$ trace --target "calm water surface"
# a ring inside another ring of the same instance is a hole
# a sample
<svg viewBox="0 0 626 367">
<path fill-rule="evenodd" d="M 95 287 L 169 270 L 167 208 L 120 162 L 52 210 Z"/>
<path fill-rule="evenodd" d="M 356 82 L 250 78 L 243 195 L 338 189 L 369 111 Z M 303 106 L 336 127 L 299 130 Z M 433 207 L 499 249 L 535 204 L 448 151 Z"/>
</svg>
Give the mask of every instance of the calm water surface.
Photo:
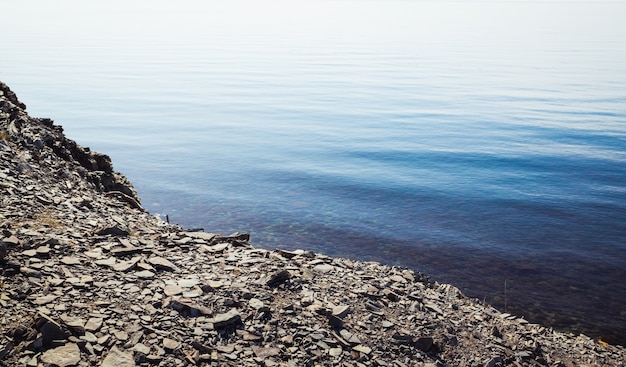
<svg viewBox="0 0 626 367">
<path fill-rule="evenodd" d="M 365 1 L 249 1 L 217 2 L 114 1 L 93 5 L 81 1 L 30 1 L 3 3 L 7 31 L 1 33 L 0 78 L 18 94 L 32 116 L 51 117 L 77 142 L 112 156 L 116 168 L 134 181 L 146 208 L 186 227 L 202 227 L 211 232 L 251 232 L 254 244 L 267 248 L 305 248 L 329 254 L 406 266 L 428 273 L 437 280 L 456 284 L 467 294 L 538 322 L 626 344 L 626 33 L 624 3 L 592 3 Z"/>
</svg>

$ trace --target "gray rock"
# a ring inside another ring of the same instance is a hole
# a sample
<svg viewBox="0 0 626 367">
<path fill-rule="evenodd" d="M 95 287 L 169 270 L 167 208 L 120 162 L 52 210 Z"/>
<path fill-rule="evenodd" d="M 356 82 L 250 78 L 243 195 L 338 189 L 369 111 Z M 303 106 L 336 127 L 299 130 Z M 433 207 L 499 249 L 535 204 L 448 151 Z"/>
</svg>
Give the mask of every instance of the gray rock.
<svg viewBox="0 0 626 367">
<path fill-rule="evenodd" d="M 60 262 L 66 265 L 76 265 L 81 264 L 81 262 L 79 258 L 72 256 L 65 256 L 60 259 Z"/>
<path fill-rule="evenodd" d="M 148 270 L 144 270 L 142 271 L 141 271 L 134 273 L 137 277 L 145 279 L 150 279 L 154 278 L 155 275 L 156 274 Z"/>
<path fill-rule="evenodd" d="M 150 347 L 146 346 L 147 345 L 140 343 L 138 343 L 133 346 L 133 350 L 142 353 L 146 355 L 150 354 Z"/>
<path fill-rule="evenodd" d="M 171 351 L 172 351 L 180 347 L 180 342 L 177 341 L 172 339 L 166 338 L 164 338 L 163 341 L 163 346 L 166 350 Z"/>
<path fill-rule="evenodd" d="M 361 341 L 356 334 L 352 333 L 345 329 L 340 330 L 340 335 L 343 339 L 344 340 L 351 345 L 356 345 L 361 344 Z"/>
<path fill-rule="evenodd" d="M 180 294 L 183 292 L 183 288 L 178 285 L 166 285 L 163 290 L 165 295 L 168 296 L 172 296 Z"/>
<path fill-rule="evenodd" d="M 126 352 L 119 349 L 114 345 L 110 350 L 100 366 L 101 367 L 131 367 L 136 365 L 132 353 Z"/>
<path fill-rule="evenodd" d="M 182 279 L 178 281 L 178 285 L 185 288 L 193 287 L 194 286 L 200 284 L 200 281 L 197 279 L 192 278 L 188 278 L 186 279 Z"/>
<path fill-rule="evenodd" d="M 87 322 L 84 327 L 87 331 L 95 332 L 99 330 L 102 326 L 104 320 L 101 318 L 90 318 Z"/>
<path fill-rule="evenodd" d="M 431 337 L 420 337 L 416 339 L 414 343 L 417 348 L 424 352 L 427 352 L 433 346 L 434 342 L 433 338 Z"/>
<path fill-rule="evenodd" d="M 333 308 L 332 313 L 332 315 L 341 318 L 345 318 L 343 317 L 347 316 L 350 311 L 350 306 L 348 305 L 341 305 Z"/>
<path fill-rule="evenodd" d="M 195 317 L 203 315 L 210 315 L 212 312 L 210 308 L 201 305 L 189 299 L 185 298 L 177 297 L 179 298 L 172 298 L 169 303 L 169 307 L 180 312 L 185 315 Z"/>
<path fill-rule="evenodd" d="M 352 350 L 362 353 L 366 354 L 370 354 L 372 351 L 373 350 L 369 347 L 364 345 L 358 345 L 354 347 L 353 346 Z"/>
<path fill-rule="evenodd" d="M 111 259 L 113 260 L 113 264 L 110 265 L 114 270 L 122 272 L 126 272 L 131 270 L 135 268 L 137 264 L 141 259 L 141 258 L 142 257 L 138 256 L 126 261 L 124 261 L 116 262 L 114 258 L 108 259 L 109 263 L 106 265 L 110 264 Z"/>
<path fill-rule="evenodd" d="M 211 321 L 215 328 L 220 328 L 224 327 L 241 322 L 241 317 L 237 309 L 232 309 L 228 311 L 228 312 L 216 315 Z"/>
<path fill-rule="evenodd" d="M 433 303 L 429 302 L 425 302 L 424 305 L 425 308 L 430 310 L 441 315 L 443 315 L 443 312 L 440 307 L 439 307 Z"/>
<path fill-rule="evenodd" d="M 108 227 L 98 230 L 95 234 L 99 236 L 114 236 L 125 237 L 129 235 L 129 233 L 126 229 L 119 225 Z M 139 251 L 136 249 L 134 250 L 125 250 L 130 252 L 126 252 L 122 250 L 113 253 L 118 255 L 132 253 Z"/>
<path fill-rule="evenodd" d="M 320 273 L 328 273 L 334 270 L 335 268 L 335 267 L 329 264 L 319 264 L 315 266 L 314 266 L 313 270 Z"/>
<path fill-rule="evenodd" d="M 253 348 L 253 351 L 256 357 L 264 359 L 276 356 L 280 354 L 280 349 L 275 347 L 262 347 L 260 348 Z"/>
<path fill-rule="evenodd" d="M 331 327 L 335 329 L 340 329 L 342 328 L 344 324 L 342 319 L 332 314 L 327 314 L 328 322 Z"/>
<path fill-rule="evenodd" d="M 335 348 L 330 348 L 328 351 L 329 355 L 336 357 L 341 355 L 343 353 L 343 349 L 339 347 Z"/>
<path fill-rule="evenodd" d="M 272 274 L 266 284 L 271 287 L 275 287 L 282 283 L 291 278 L 291 274 L 290 272 L 286 270 L 282 270 Z"/>
<path fill-rule="evenodd" d="M 174 271 L 178 269 L 173 263 L 166 259 L 162 257 L 156 256 L 155 256 L 148 258 L 147 261 L 158 269 L 162 269 L 170 271 Z"/>
<path fill-rule="evenodd" d="M 41 335 L 43 346 L 50 346 L 53 342 L 66 340 L 69 335 L 66 332 L 58 323 L 48 317 L 44 315 L 40 315 L 36 323 L 38 329 Z"/>
<path fill-rule="evenodd" d="M 81 355 L 80 350 L 77 344 L 73 343 L 69 343 L 62 346 L 53 349 L 49 349 L 41 355 L 41 361 L 46 364 L 53 365 L 60 367 L 74 366 L 78 364 L 81 360 Z"/>
</svg>

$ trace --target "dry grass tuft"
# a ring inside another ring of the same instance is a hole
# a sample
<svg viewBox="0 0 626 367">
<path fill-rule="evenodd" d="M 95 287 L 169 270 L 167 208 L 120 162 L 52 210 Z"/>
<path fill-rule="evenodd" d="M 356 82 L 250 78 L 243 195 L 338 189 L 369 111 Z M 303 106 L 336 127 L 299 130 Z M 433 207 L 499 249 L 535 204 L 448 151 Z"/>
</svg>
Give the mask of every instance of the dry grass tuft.
<svg viewBox="0 0 626 367">
<path fill-rule="evenodd" d="M 35 214 L 33 219 L 34 221 L 33 226 L 41 228 L 41 227 L 54 228 L 60 228 L 64 225 L 56 218 L 54 211 L 49 209 L 42 212 Z"/>
</svg>

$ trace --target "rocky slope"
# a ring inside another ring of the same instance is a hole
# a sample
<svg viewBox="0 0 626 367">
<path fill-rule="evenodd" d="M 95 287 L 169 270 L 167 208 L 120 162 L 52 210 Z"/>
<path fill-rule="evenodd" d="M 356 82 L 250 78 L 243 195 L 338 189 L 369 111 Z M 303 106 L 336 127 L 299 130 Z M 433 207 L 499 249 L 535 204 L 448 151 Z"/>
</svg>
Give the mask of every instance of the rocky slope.
<svg viewBox="0 0 626 367">
<path fill-rule="evenodd" d="M 324 256 L 306 251 L 268 251 L 252 247 L 246 234 L 223 236 L 202 232 L 190 232 L 149 215 L 142 209 L 135 191 L 127 179 L 113 170 L 109 157 L 79 146 L 64 136 L 61 128 L 48 119 L 29 118 L 23 105 L 4 83 L 0 85 L 0 365 L 10 366 L 398 366 L 622 366 L 626 358 L 626 350 L 581 336 L 567 335 L 528 322 L 464 296 L 453 286 L 429 281 L 425 275 L 411 270 Z"/>
</svg>

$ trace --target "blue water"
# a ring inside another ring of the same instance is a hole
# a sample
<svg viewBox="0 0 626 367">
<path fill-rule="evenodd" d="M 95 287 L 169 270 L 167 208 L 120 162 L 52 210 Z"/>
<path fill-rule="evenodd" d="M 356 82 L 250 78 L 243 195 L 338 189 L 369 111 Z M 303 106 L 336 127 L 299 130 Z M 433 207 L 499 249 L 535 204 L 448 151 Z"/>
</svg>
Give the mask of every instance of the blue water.
<svg viewBox="0 0 626 367">
<path fill-rule="evenodd" d="M 410 267 L 460 287 L 465 293 L 532 320 L 626 345 L 626 36 L 626 3 L 537 2 L 311 1 L 141 1 L 94 4 L 68 0 L 53 2 L 31 0 L 3 5 L 5 32 L 1 32 L 0 78 L 15 91 L 33 116 L 53 118 L 73 140 L 112 156 L 115 167 L 133 181 L 147 210 L 187 227 L 200 227 L 213 232 L 251 232 L 253 244 L 267 248 L 305 248 L 329 254 Z"/>
</svg>

